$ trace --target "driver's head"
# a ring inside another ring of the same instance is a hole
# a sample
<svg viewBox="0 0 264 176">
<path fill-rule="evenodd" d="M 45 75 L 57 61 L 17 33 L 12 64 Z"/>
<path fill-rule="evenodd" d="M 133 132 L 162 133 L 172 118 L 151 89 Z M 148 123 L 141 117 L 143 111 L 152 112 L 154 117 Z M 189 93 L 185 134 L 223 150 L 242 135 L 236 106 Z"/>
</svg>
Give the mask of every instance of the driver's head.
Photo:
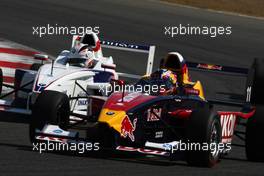
<svg viewBox="0 0 264 176">
<path fill-rule="evenodd" d="M 166 57 L 162 60 L 162 62 L 160 66 L 161 68 L 170 70 L 176 72 L 180 72 L 185 65 L 186 64 L 185 60 L 181 54 L 177 52 L 171 52 L 169 53 L 168 53 Z"/>
<path fill-rule="evenodd" d="M 163 69 L 161 70 L 160 71 L 160 78 L 165 82 L 166 82 L 172 86 L 176 86 L 177 80 L 177 75 L 171 71 L 169 70 Z"/>
<path fill-rule="evenodd" d="M 91 49 L 90 50 L 87 44 L 85 44 L 79 43 L 81 44 L 76 45 L 74 49 L 75 49 L 75 52 L 78 53 L 81 58 L 83 58 L 87 57 L 87 54 Z"/>
<path fill-rule="evenodd" d="M 165 69 L 167 69 L 172 71 L 176 73 L 179 85 L 183 85 L 182 84 L 189 81 L 190 79 L 189 77 L 187 65 L 185 60 L 181 54 L 177 52 L 171 52 L 167 54 L 167 55 L 161 63 L 160 68 Z"/>
<path fill-rule="evenodd" d="M 95 59 L 94 52 L 92 51 L 88 51 L 86 54 L 86 58 L 85 67 L 89 68 L 93 67 L 95 63 L 94 62 L 94 57 Z"/>
<path fill-rule="evenodd" d="M 87 67 L 88 68 L 93 67 L 94 64 L 93 64 L 95 56 L 94 55 L 94 51 L 89 48 L 87 44 L 80 44 L 80 48 L 79 48 L 78 52 L 81 58 L 82 58 L 86 59 L 85 64 L 84 63 L 85 67 Z"/>
<path fill-rule="evenodd" d="M 89 68 L 93 66 L 95 64 L 93 63 L 95 58 L 94 53 L 94 51 L 90 48 L 89 47 L 87 44 L 83 44 L 81 43 L 77 45 L 76 45 L 74 49 L 75 49 L 75 52 L 78 56 L 75 55 L 76 58 L 86 59 L 84 60 L 85 62 L 83 63 L 85 67 Z"/>
</svg>

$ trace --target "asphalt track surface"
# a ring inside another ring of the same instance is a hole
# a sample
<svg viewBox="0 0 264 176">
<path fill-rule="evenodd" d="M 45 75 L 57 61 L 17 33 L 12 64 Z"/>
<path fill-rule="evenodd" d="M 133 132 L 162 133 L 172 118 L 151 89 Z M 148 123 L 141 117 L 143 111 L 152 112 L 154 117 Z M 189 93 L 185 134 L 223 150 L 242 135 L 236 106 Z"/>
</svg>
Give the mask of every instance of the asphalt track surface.
<svg viewBox="0 0 264 176">
<path fill-rule="evenodd" d="M 78 0 L 74 1 L 66 0 L 62 1 L 56 0 L 0 0 L 0 37 L 5 38 L 35 48 L 56 56 L 61 50 L 69 48 L 70 40 L 68 36 L 45 36 L 41 38 L 33 34 L 32 26 L 44 26 L 48 24 L 74 26 L 100 26 L 100 38 L 132 43 L 145 44 L 152 44 L 157 46 L 157 51 L 155 57 L 157 61 L 169 51 L 180 51 L 187 60 L 237 66 L 248 67 L 254 57 L 263 57 L 264 35 L 264 21 L 255 19 L 222 14 L 165 4 L 154 1 L 126 1 L 122 0 L 114 1 L 101 0 L 93 1 Z M 40 154 L 33 151 L 28 138 L 27 124 L 16 124 L 0 122 L 0 175 L 216 175 L 264 175 L 264 164 L 249 162 L 245 159 L 244 148 L 234 147 L 230 155 L 226 157 L 213 169 L 190 167 L 184 162 L 169 162 L 163 159 L 121 155 L 103 157 L 99 155 L 91 156 L 77 156 L 69 154 L 51 153 Z M 193 79 L 201 79 L 204 83 L 208 98 L 225 96 L 229 98 L 239 97 L 243 93 L 245 80 L 214 74 L 196 73 L 192 74 Z M 164 35 L 164 26 L 177 26 L 181 23 L 185 24 L 209 26 L 232 26 L 232 35 L 213 38 L 202 36 L 179 36 L 172 38 Z M 120 70 L 132 73 L 141 73 L 144 67 L 141 60 L 127 53 L 120 53 L 115 56 Z M 9 117 L 7 113 L 0 117 Z"/>
</svg>

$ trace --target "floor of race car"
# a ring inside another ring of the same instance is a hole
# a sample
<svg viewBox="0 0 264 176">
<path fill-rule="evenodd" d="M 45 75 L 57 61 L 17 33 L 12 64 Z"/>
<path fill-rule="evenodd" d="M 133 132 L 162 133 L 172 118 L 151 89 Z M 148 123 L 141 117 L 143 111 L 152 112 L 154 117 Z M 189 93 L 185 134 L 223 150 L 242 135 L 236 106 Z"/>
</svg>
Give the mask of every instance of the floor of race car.
<svg viewBox="0 0 264 176">
<path fill-rule="evenodd" d="M 22 173 L 26 175 L 51 175 L 55 173 L 58 175 L 88 175 L 104 175 L 102 174 L 115 175 L 155 175 L 159 173 L 158 175 L 171 175 L 172 173 L 176 173 L 180 175 L 212 175 L 221 175 L 231 173 L 242 175 L 246 175 L 245 172 L 250 173 L 248 172 L 254 173 L 263 171 L 263 163 L 250 163 L 245 159 L 244 148 L 236 147 L 232 147 L 232 151 L 229 155 L 224 157 L 216 167 L 212 169 L 204 168 L 189 167 L 184 161 L 170 161 L 164 158 L 153 156 L 136 155 L 129 153 L 119 153 L 93 154 L 88 152 L 87 154 L 74 154 L 67 152 L 45 152 L 40 154 L 38 151 L 32 151 L 33 149 L 26 134 L 28 134 L 28 124 L 15 124 L 0 122 L 0 127 L 1 131 L 0 136 L 1 139 L 0 144 L 0 172 L 13 175 L 19 175 Z M 237 143 L 239 140 L 235 140 Z"/>
</svg>

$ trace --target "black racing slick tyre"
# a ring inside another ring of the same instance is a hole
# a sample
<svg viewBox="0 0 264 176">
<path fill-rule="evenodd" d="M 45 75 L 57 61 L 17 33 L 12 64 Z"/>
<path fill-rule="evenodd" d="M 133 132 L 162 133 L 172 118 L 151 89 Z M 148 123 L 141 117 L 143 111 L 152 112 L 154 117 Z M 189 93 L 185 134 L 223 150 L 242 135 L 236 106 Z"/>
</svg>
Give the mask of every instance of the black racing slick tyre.
<svg viewBox="0 0 264 176">
<path fill-rule="evenodd" d="M 249 71 L 247 82 L 246 93 L 247 101 L 250 102 L 252 103 L 250 104 L 264 104 L 263 98 L 264 96 L 264 74 L 264 59 L 256 58 L 253 63 Z"/>
<path fill-rule="evenodd" d="M 246 138 L 245 142 L 246 146 L 246 155 L 248 160 L 251 161 L 260 162 L 264 162 L 264 152 L 263 148 L 264 144 L 264 136 L 263 138 L 264 130 L 264 115 L 263 117 L 264 111 L 264 105 L 257 105 L 255 114 L 250 118 L 248 119 L 246 127 Z"/>
<path fill-rule="evenodd" d="M 43 91 L 38 97 L 33 107 L 32 111 L 32 115 L 29 127 L 29 133 L 31 142 L 36 142 L 35 138 L 36 136 L 36 130 L 42 130 L 43 128 L 46 124 L 57 125 L 61 128 L 66 130 L 69 124 L 69 117 L 70 109 L 69 100 L 67 95 L 63 93 L 55 91 Z"/>
<path fill-rule="evenodd" d="M 30 70 L 38 71 L 39 69 L 43 64 L 41 64 L 35 63 L 31 65 Z"/>
<path fill-rule="evenodd" d="M 3 80 L 3 73 L 1 67 L 0 69 L 0 96 L 2 94 Z"/>
<path fill-rule="evenodd" d="M 198 109 L 193 111 L 187 123 L 186 132 L 186 143 L 190 146 L 199 145 L 199 147 L 193 148 L 189 147 L 186 151 L 186 159 L 188 164 L 192 166 L 205 167 L 213 167 L 219 161 L 220 153 L 218 150 L 218 145 L 221 141 L 221 128 L 220 119 L 213 110 L 208 104 L 204 104 L 203 106 Z"/>
</svg>

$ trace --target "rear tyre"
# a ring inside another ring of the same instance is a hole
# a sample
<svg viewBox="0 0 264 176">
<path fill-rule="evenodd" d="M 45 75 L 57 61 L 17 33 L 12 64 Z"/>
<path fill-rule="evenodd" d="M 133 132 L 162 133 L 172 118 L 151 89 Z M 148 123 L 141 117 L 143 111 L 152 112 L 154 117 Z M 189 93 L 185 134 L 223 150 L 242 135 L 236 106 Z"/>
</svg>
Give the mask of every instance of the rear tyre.
<svg viewBox="0 0 264 176">
<path fill-rule="evenodd" d="M 191 115 L 188 121 L 186 129 L 186 143 L 191 145 L 195 144 L 199 144 L 201 147 L 206 145 L 210 147 L 207 149 L 190 149 L 186 151 L 186 159 L 188 164 L 193 166 L 208 167 L 212 167 L 219 161 L 220 153 L 218 149 L 218 145 L 221 141 L 221 128 L 220 119 L 214 112 L 212 108 L 210 108 L 208 104 L 204 104 L 200 109 L 194 111 Z"/>
<path fill-rule="evenodd" d="M 249 120 L 248 118 L 246 129 L 246 154 L 247 158 L 249 161 L 264 162 L 264 152 L 263 148 L 264 144 L 264 136 L 263 138 L 264 130 L 264 116 L 263 118 L 264 110 L 264 105 L 257 105 L 255 114 Z"/>
<path fill-rule="evenodd" d="M 31 142 L 36 142 L 35 138 L 36 136 L 36 130 L 42 130 L 45 125 L 48 124 L 57 125 L 61 128 L 65 130 L 66 130 L 69 124 L 69 117 L 70 109 L 69 100 L 67 95 L 56 91 L 43 91 L 38 97 L 33 107 L 32 111 L 32 115 L 29 127 L 29 133 Z"/>
<path fill-rule="evenodd" d="M 256 59 L 255 59 L 249 71 L 247 82 L 247 86 L 246 90 L 251 92 L 251 98 L 249 97 L 249 92 L 247 92 L 247 102 L 249 99 L 252 104 L 263 104 L 264 91 L 264 83 L 263 85 L 264 79 L 264 59 L 260 59 L 258 58 Z"/>
</svg>

